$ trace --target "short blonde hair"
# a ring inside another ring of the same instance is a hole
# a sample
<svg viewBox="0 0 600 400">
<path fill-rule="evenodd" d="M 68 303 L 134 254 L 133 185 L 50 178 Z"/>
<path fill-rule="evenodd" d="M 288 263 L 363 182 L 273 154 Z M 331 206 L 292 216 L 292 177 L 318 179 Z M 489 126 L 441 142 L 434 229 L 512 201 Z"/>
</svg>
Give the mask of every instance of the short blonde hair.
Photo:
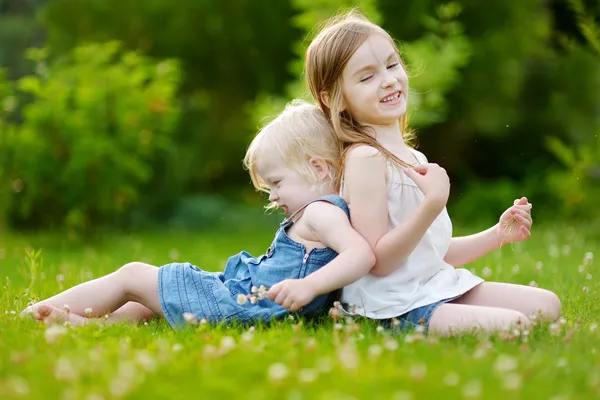
<svg viewBox="0 0 600 400">
<path fill-rule="evenodd" d="M 283 111 L 273 120 L 261 129 L 250 144 L 243 161 L 244 167 L 248 169 L 252 183 L 258 191 L 268 192 L 268 187 L 258 173 L 257 166 L 259 160 L 277 155 L 281 157 L 288 168 L 296 171 L 314 186 L 319 182 L 319 178 L 314 168 L 312 168 L 309 161 L 313 158 L 325 161 L 328 168 L 328 177 L 326 181 L 332 184 L 334 188 L 338 189 L 338 166 L 340 153 L 336 137 L 331 125 L 319 107 L 302 100 L 296 99 L 286 105 Z"/>
</svg>

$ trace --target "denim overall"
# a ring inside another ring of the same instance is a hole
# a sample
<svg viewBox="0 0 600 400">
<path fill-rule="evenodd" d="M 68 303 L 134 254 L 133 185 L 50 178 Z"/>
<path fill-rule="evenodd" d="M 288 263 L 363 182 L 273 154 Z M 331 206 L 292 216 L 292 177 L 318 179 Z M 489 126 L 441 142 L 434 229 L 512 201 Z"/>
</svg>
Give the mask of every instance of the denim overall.
<svg viewBox="0 0 600 400">
<path fill-rule="evenodd" d="M 183 313 L 192 313 L 198 320 L 205 319 L 210 323 L 228 322 L 235 321 L 243 324 L 283 318 L 290 312 L 266 297 L 255 304 L 248 303 L 238 304 L 237 299 L 239 294 L 250 295 L 252 286 L 259 287 L 263 285 L 268 288 L 286 279 L 301 279 L 323 267 L 337 256 L 336 252 L 329 248 L 314 248 L 308 254 L 304 246 L 288 237 L 286 230 L 302 216 L 301 211 L 312 202 L 307 204 L 281 223 L 270 246 L 264 254 L 256 258 L 244 251 L 229 258 L 223 272 L 207 272 L 189 263 L 172 263 L 160 267 L 158 279 L 159 298 L 164 315 L 174 329 L 185 325 Z M 316 297 L 311 303 L 299 310 L 296 314 L 310 317 L 327 312 L 338 295 L 338 291 Z M 327 195 L 313 201 L 326 201 L 341 208 L 349 218 L 349 208 L 342 198 L 336 195 Z"/>
</svg>

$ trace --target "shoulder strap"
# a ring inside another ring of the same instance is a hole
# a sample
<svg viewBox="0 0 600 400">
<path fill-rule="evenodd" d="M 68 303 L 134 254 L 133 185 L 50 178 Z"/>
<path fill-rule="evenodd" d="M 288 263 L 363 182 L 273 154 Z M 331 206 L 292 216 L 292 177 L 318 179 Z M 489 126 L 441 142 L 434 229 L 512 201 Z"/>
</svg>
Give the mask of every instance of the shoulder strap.
<svg viewBox="0 0 600 400">
<path fill-rule="evenodd" d="M 328 202 L 332 204 L 337 206 L 343 210 L 350 219 L 350 212 L 349 208 L 347 204 L 340 196 L 332 194 L 333 195 L 328 195 L 322 196 L 306 204 L 294 213 L 283 222 L 286 223 L 293 223 L 297 221 L 301 217 L 304 210 L 307 206 L 315 202 L 322 201 Z"/>
</svg>

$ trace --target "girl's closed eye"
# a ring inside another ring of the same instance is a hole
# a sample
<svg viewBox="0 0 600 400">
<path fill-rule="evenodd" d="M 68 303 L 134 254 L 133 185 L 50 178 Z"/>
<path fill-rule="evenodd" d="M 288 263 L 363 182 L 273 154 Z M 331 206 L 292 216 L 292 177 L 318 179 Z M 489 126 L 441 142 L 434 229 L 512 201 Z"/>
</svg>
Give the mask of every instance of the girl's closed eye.
<svg viewBox="0 0 600 400">
<path fill-rule="evenodd" d="M 395 62 L 388 66 L 388 69 L 392 69 L 397 67 L 398 65 L 399 67 L 399 62 Z"/>
<path fill-rule="evenodd" d="M 359 81 L 361 82 L 365 82 L 369 80 L 373 77 L 373 75 L 369 75 L 365 77 L 364 77 Z"/>
</svg>

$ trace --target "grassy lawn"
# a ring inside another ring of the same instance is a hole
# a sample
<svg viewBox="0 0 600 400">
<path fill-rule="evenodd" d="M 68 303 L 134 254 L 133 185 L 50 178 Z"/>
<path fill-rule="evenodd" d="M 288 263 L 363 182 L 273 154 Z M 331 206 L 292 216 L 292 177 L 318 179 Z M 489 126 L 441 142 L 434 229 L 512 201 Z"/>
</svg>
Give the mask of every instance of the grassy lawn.
<svg viewBox="0 0 600 400">
<path fill-rule="evenodd" d="M 536 227 L 532 239 L 525 243 L 505 247 L 468 266 L 489 280 L 538 285 L 555 291 L 563 301 L 563 319 L 551 326 L 538 326 L 523 335 L 504 334 L 491 337 L 468 336 L 446 339 L 410 334 L 393 338 L 364 321 L 327 321 L 316 327 L 290 320 L 250 331 L 236 328 L 209 329 L 205 326 L 176 333 L 163 321 L 151 321 L 149 325 L 85 326 L 52 333 L 43 325 L 17 316 L 31 298 L 44 298 L 80 282 L 109 273 L 124 263 L 135 260 L 161 265 L 173 260 L 188 261 L 208 270 L 220 269 L 229 255 L 244 249 L 256 254 L 262 253 L 270 243 L 272 231 L 225 233 L 154 233 L 107 236 L 85 244 L 69 242 L 57 235 L 20 235 L 3 233 L 0 237 L 0 276 L 3 286 L 0 296 L 0 398 L 71 399 L 139 399 L 158 398 L 179 399 L 229 397 L 260 399 L 403 399 L 464 398 L 579 399 L 600 397 L 600 322 L 597 259 L 583 263 L 587 253 L 600 255 L 600 240 L 597 227 Z M 41 250 L 36 279 L 32 281 L 27 249 Z"/>
</svg>

